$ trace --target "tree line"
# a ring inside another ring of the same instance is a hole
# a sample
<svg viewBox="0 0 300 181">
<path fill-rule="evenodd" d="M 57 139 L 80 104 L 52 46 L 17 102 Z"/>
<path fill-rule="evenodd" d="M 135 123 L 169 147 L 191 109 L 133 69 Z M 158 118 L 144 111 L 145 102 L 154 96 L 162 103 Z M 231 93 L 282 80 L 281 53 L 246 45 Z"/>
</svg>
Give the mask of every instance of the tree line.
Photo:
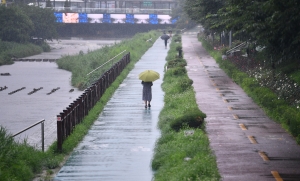
<svg viewBox="0 0 300 181">
<path fill-rule="evenodd" d="M 223 32 L 227 33 L 232 32 L 233 37 L 238 37 L 239 40 L 251 42 L 258 46 L 264 47 L 267 54 L 271 55 L 271 59 L 276 60 L 292 61 L 299 60 L 300 56 L 300 13 L 299 15 L 300 4 L 300 0 L 288 0 L 284 1 L 280 0 L 185 0 L 181 1 L 179 0 L 179 4 L 182 4 L 183 13 L 178 16 L 183 16 L 187 15 L 189 19 L 203 26 L 207 34 L 220 34 Z"/>
<path fill-rule="evenodd" d="M 0 40 L 13 42 L 22 43 L 28 42 L 32 40 L 38 40 L 42 42 L 45 40 L 51 40 L 57 37 L 56 26 L 57 26 L 56 22 L 56 18 L 54 15 L 54 11 L 50 9 L 45 9 L 33 6 L 19 5 L 14 5 L 7 7 L 2 5 L 0 8 Z"/>
</svg>

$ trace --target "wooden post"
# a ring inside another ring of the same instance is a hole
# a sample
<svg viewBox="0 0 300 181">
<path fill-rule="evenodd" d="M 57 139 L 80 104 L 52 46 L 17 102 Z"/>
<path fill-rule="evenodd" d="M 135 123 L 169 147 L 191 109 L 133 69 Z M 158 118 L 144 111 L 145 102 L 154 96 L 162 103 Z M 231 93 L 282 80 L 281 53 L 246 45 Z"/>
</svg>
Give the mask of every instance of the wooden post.
<svg viewBox="0 0 300 181">
<path fill-rule="evenodd" d="M 61 115 L 57 115 L 57 148 L 59 152 L 62 152 L 62 141 L 63 143 L 62 134 L 62 122 Z"/>
</svg>

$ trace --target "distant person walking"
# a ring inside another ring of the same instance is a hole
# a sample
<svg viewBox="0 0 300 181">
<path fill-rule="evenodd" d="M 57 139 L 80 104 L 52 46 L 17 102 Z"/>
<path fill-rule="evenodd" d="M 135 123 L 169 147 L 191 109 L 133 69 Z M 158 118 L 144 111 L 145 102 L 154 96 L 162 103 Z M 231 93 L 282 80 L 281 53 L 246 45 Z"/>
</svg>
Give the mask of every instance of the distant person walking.
<svg viewBox="0 0 300 181">
<path fill-rule="evenodd" d="M 153 84 L 152 82 L 146 82 L 142 81 L 141 83 L 143 86 L 143 93 L 142 98 L 145 103 L 145 108 L 149 107 L 149 108 L 151 107 L 150 103 L 152 99 L 152 88 L 151 88 Z"/>
<path fill-rule="evenodd" d="M 167 45 L 168 39 L 171 37 L 167 35 L 165 31 L 164 33 L 161 37 L 161 39 L 165 40 L 164 41 L 165 47 L 165 49 L 167 49 Z"/>
<path fill-rule="evenodd" d="M 169 36 L 172 37 L 172 30 L 167 31 L 169 32 Z"/>
</svg>

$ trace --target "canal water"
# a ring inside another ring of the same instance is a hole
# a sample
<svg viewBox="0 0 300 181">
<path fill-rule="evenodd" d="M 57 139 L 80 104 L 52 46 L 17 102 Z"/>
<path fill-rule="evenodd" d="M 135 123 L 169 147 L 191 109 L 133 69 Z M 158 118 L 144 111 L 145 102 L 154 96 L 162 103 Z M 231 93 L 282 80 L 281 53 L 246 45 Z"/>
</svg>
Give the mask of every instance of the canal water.
<svg viewBox="0 0 300 181">
<path fill-rule="evenodd" d="M 14 134 L 43 119 L 45 119 L 45 148 L 52 144 L 56 137 L 56 116 L 72 102 L 80 96 L 82 92 L 71 86 L 71 72 L 59 69 L 55 62 L 15 62 L 15 64 L 0 66 L 0 74 L 9 73 L 9 76 L 0 76 L 0 87 L 8 87 L 4 90 L 0 91 L 0 125 L 5 128 L 10 134 Z M 108 46 L 120 41 L 121 40 L 86 40 L 75 38 L 67 40 L 56 40 L 49 43 L 52 49 L 52 52 L 45 52 L 41 54 L 24 58 L 31 59 L 57 59 L 64 55 L 72 55 L 77 54 L 81 51 L 85 53 L 92 50 L 99 49 L 104 46 Z M 39 125 L 32 128 L 16 137 L 16 140 L 21 141 L 26 138 L 29 143 L 38 147 L 39 149 L 41 146 L 41 126 Z M 30 95 L 27 95 L 35 89 L 39 90 Z M 53 89 L 58 89 L 51 94 L 48 95 Z M 69 91 L 74 88 L 74 91 Z M 9 94 L 15 91 L 15 93 Z"/>
</svg>

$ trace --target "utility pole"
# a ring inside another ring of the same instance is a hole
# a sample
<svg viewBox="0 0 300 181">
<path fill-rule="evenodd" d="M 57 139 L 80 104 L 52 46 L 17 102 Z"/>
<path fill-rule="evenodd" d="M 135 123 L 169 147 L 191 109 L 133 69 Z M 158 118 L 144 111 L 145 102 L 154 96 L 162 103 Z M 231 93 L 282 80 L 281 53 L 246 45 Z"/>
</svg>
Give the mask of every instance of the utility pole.
<svg viewBox="0 0 300 181">
<path fill-rule="evenodd" d="M 232 44 L 232 31 L 230 31 L 229 34 L 229 48 L 231 48 Z"/>
</svg>

